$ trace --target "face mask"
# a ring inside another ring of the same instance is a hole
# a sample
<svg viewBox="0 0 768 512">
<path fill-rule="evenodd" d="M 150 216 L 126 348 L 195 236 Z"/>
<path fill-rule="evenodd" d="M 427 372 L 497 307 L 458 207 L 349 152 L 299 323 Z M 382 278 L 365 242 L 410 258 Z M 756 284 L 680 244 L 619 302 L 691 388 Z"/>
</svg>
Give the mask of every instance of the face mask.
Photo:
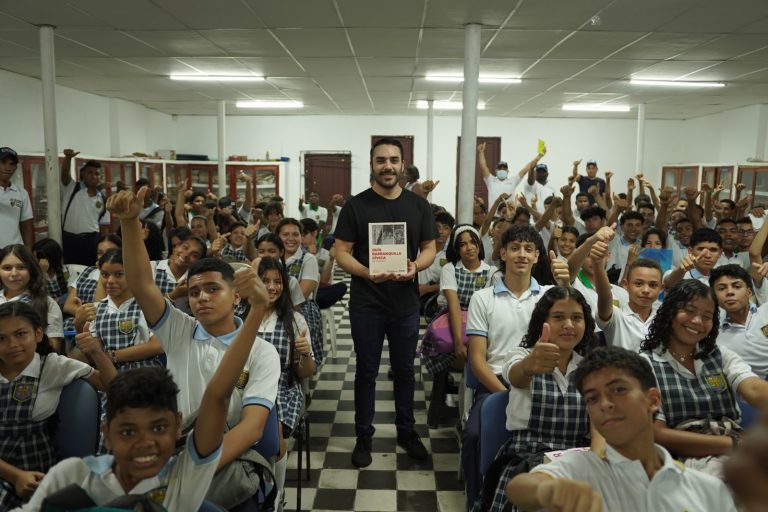
<svg viewBox="0 0 768 512">
<path fill-rule="evenodd" d="M 506 179 L 508 175 L 508 171 L 506 170 L 497 170 L 496 177 L 501 180 L 505 180 Z"/>
</svg>

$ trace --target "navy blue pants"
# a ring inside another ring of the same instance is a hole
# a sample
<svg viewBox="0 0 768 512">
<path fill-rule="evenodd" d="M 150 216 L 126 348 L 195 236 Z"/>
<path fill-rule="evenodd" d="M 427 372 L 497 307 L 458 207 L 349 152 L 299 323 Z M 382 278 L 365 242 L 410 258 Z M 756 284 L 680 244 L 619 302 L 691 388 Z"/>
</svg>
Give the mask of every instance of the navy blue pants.
<svg viewBox="0 0 768 512">
<path fill-rule="evenodd" d="M 375 430 L 373 424 L 375 409 L 375 390 L 385 335 L 389 343 L 390 363 L 393 372 L 396 416 L 395 424 L 399 434 L 410 433 L 414 428 L 413 400 L 415 383 L 414 361 L 419 329 L 419 312 L 415 311 L 407 316 L 396 317 L 383 313 L 350 310 L 349 315 L 356 359 L 355 384 L 355 428 L 357 436 L 372 436 Z"/>
</svg>

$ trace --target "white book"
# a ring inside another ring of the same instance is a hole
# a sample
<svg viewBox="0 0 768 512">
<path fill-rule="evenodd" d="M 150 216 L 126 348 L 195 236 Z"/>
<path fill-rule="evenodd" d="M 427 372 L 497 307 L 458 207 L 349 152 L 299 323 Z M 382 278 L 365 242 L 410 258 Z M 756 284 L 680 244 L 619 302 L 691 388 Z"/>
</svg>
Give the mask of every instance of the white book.
<svg viewBox="0 0 768 512">
<path fill-rule="evenodd" d="M 406 222 L 387 222 L 385 223 L 368 223 L 369 245 L 369 273 L 372 275 L 384 273 L 395 273 L 406 274 L 408 269 Z"/>
</svg>

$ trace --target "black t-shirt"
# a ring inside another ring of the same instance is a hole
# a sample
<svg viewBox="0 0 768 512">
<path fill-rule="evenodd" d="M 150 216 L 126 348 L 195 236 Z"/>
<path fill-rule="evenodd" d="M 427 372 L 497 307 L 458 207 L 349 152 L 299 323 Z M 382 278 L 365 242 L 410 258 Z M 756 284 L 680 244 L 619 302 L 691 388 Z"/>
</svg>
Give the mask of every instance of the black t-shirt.
<svg viewBox="0 0 768 512">
<path fill-rule="evenodd" d="M 414 261 L 418 255 L 421 243 L 436 239 L 437 235 L 432 209 L 425 198 L 404 189 L 397 199 L 386 199 L 371 189 L 367 189 L 346 202 L 341 210 L 334 237 L 343 241 L 354 243 L 352 254 L 362 265 L 369 266 L 369 253 L 368 222 L 406 222 L 408 259 Z M 352 276 L 350 296 L 350 309 L 389 313 L 398 316 L 410 314 L 419 309 L 418 281 L 389 281 L 377 284 L 368 279 Z"/>
</svg>

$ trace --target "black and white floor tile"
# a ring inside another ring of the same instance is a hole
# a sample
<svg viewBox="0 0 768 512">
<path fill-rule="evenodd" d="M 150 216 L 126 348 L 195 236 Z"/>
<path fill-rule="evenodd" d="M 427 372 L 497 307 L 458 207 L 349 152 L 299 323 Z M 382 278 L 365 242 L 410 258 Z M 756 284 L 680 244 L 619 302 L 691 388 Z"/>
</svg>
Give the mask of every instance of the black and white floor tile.
<svg viewBox="0 0 768 512">
<path fill-rule="evenodd" d="M 459 477 L 459 446 L 455 427 L 428 429 L 426 425 L 426 413 L 431 382 L 426 371 L 416 361 L 416 388 L 414 410 L 418 432 L 430 454 L 428 460 L 420 462 L 410 459 L 396 443 L 393 383 L 387 378 L 388 354 L 385 348 L 377 382 L 375 427 L 376 431 L 373 441 L 373 463 L 360 471 L 351 464 L 351 453 L 355 443 L 353 390 L 355 361 L 346 306 L 347 297 L 334 307 L 337 329 L 337 357 L 332 359 L 329 345 L 326 340 L 326 361 L 316 379 L 311 383 L 312 401 L 309 410 L 311 425 L 310 480 L 306 481 L 306 469 L 302 473 L 301 509 L 307 511 L 339 510 L 350 511 L 430 511 L 457 512 L 465 510 L 463 484 Z M 290 451 L 286 484 L 286 512 L 296 510 L 296 484 L 297 452 Z"/>
</svg>

